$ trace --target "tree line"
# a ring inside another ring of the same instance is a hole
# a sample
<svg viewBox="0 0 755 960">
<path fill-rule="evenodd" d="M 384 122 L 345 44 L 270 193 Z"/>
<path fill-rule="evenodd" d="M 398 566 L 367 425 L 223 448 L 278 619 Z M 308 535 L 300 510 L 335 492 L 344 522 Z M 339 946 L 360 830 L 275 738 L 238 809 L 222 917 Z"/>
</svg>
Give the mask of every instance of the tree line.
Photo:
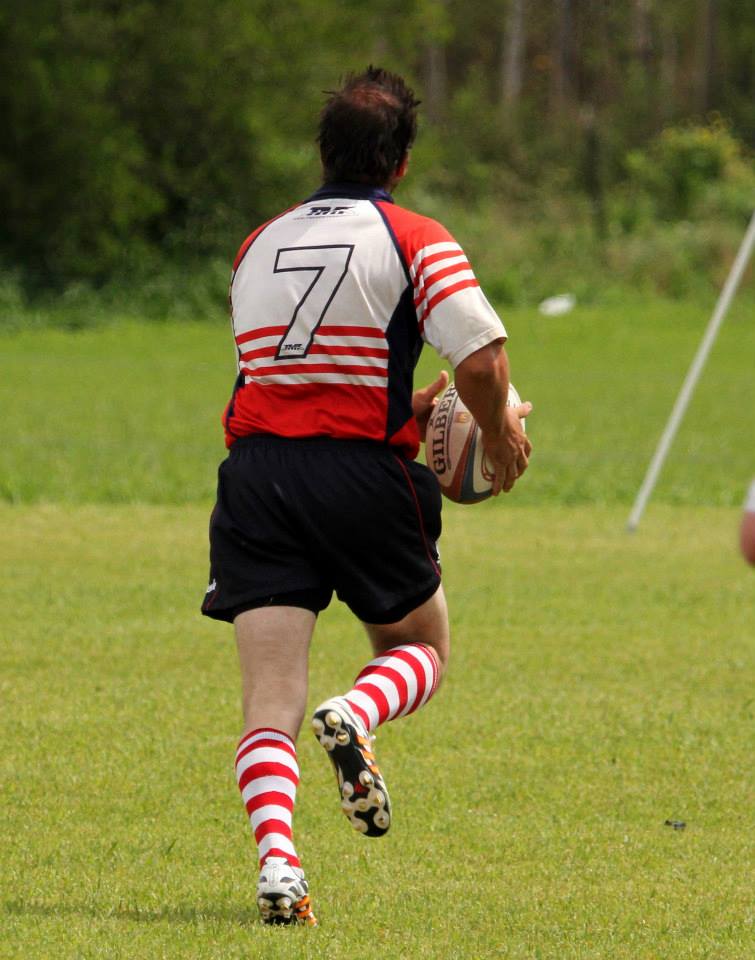
<svg viewBox="0 0 755 960">
<path fill-rule="evenodd" d="M 739 0 L 387 0 L 333 2 L 252 0 L 39 0 L 36 4 L 7 0 L 0 11 L 0 109 L 5 133 L 0 141 L 0 256 L 3 267 L 22 270 L 32 284 L 61 285 L 75 277 L 94 282 L 119 272 L 126 276 L 154 257 L 200 257 L 227 251 L 249 227 L 312 189 L 319 173 L 314 145 L 315 119 L 326 90 L 337 85 L 344 72 L 374 62 L 407 74 L 423 101 L 423 135 L 418 145 L 415 178 L 426 190 L 464 197 L 504 189 L 523 198 L 545 184 L 591 197 L 600 231 L 604 192 L 631 172 L 627 158 L 653 141 L 667 126 L 716 123 L 730 139 L 751 148 L 755 138 L 755 21 Z"/>
</svg>

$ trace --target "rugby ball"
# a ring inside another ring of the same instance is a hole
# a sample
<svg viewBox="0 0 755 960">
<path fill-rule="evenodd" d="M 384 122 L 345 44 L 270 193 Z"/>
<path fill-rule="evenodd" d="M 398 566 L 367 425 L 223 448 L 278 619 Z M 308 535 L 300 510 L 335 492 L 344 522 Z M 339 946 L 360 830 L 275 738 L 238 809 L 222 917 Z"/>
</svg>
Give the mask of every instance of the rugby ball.
<svg viewBox="0 0 755 960">
<path fill-rule="evenodd" d="M 437 477 L 443 494 L 452 501 L 463 504 L 477 503 L 491 496 L 494 474 L 487 462 L 483 448 L 481 430 L 458 394 L 452 381 L 443 393 L 434 408 L 427 426 L 426 439 L 426 463 Z M 521 401 L 517 390 L 510 384 L 507 401 L 508 406 L 520 405 Z M 526 423 L 521 420 L 523 429 Z"/>
</svg>

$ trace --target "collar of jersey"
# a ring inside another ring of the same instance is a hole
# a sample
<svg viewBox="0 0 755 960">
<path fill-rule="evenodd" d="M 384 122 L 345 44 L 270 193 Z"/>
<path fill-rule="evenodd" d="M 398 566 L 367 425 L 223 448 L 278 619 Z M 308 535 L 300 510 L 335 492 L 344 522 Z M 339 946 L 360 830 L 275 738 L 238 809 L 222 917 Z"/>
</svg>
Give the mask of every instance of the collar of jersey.
<svg viewBox="0 0 755 960">
<path fill-rule="evenodd" d="M 354 182 L 332 182 L 322 186 L 304 202 L 307 203 L 315 200 L 336 198 L 361 199 L 394 203 L 392 195 L 382 188 Z"/>
</svg>

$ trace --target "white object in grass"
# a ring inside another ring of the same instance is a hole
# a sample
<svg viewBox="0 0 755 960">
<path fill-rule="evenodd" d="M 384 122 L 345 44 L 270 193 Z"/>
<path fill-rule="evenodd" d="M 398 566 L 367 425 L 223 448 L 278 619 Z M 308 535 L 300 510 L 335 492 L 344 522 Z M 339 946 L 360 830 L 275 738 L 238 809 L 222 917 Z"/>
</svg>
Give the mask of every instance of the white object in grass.
<svg viewBox="0 0 755 960">
<path fill-rule="evenodd" d="M 539 305 L 539 311 L 543 316 L 554 317 L 563 315 L 571 311 L 576 304 L 576 297 L 570 293 L 566 293 L 553 296 L 545 299 Z"/>
</svg>

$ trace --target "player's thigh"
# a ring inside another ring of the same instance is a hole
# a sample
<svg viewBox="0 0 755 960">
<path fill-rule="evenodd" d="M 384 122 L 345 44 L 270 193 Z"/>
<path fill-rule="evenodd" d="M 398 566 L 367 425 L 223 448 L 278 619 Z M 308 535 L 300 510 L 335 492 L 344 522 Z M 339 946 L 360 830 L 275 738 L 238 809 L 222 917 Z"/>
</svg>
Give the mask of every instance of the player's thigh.
<svg viewBox="0 0 755 960">
<path fill-rule="evenodd" d="M 446 667 L 450 653 L 450 633 L 447 606 L 442 586 L 439 586 L 436 592 L 427 600 L 395 623 L 377 624 L 364 623 L 375 654 L 379 656 L 392 648 L 403 644 L 420 643 L 430 647 L 437 653 L 442 669 Z"/>
<path fill-rule="evenodd" d="M 328 605 L 332 591 L 314 565 L 300 530 L 282 501 L 281 485 L 289 482 L 293 473 L 289 446 L 272 438 L 250 437 L 236 441 L 219 471 L 217 500 L 210 523 L 210 580 L 201 610 L 208 617 L 231 622 L 242 611 L 266 605 L 288 605 L 308 607 L 316 613 Z M 298 602 L 289 604 L 294 594 Z"/>
<path fill-rule="evenodd" d="M 321 568 L 329 571 L 338 596 L 362 622 L 374 624 L 394 624 L 423 604 L 437 592 L 441 576 L 436 543 L 441 531 L 440 491 L 437 480 L 425 466 L 406 460 L 387 448 L 375 444 L 367 450 L 352 444 L 350 449 L 340 451 L 333 468 L 329 502 L 322 502 L 316 518 L 317 536 L 313 537 Z"/>
</svg>

